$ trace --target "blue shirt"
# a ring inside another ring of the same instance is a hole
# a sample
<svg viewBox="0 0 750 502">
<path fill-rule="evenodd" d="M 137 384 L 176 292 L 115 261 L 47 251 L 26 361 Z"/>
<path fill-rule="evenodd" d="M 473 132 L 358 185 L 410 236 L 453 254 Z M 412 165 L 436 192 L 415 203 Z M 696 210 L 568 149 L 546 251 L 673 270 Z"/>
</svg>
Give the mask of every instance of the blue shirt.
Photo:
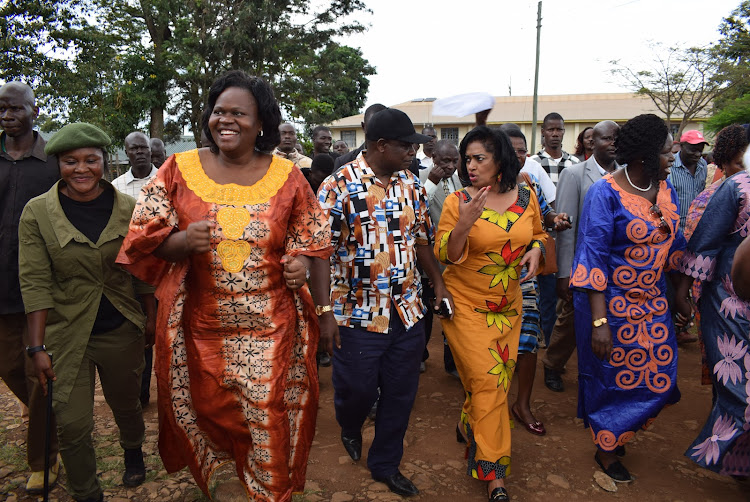
<svg viewBox="0 0 750 502">
<path fill-rule="evenodd" d="M 698 160 L 694 175 L 685 167 L 681 161 L 679 152 L 675 156 L 675 160 L 667 179 L 671 182 L 675 189 L 679 200 L 679 216 L 680 216 L 679 229 L 683 232 L 690 205 L 695 198 L 705 189 L 706 178 L 707 174 L 707 162 L 702 158 Z"/>
</svg>

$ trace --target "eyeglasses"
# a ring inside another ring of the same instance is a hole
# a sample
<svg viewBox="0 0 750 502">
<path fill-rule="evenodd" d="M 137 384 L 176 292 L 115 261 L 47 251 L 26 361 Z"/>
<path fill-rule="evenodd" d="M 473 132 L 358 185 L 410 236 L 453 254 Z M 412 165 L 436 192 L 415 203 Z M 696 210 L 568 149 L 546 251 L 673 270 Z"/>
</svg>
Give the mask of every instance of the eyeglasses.
<svg viewBox="0 0 750 502">
<path fill-rule="evenodd" d="M 656 203 L 650 209 L 650 213 L 659 218 L 659 230 L 663 233 L 670 236 L 672 232 L 671 228 L 663 216 L 661 210 Z"/>
<path fill-rule="evenodd" d="M 528 151 L 525 149 L 515 149 L 515 153 L 518 155 L 524 156 L 526 155 Z"/>
</svg>

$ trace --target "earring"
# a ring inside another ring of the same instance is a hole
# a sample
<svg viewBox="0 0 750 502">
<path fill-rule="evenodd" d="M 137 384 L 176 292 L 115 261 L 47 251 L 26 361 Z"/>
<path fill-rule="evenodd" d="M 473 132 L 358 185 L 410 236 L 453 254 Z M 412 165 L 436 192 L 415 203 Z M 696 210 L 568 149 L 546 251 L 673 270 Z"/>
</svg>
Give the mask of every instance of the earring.
<svg viewBox="0 0 750 502">
<path fill-rule="evenodd" d="M 258 136 L 262 137 L 264 135 L 264 131 L 262 130 L 261 130 L 258 135 Z"/>
</svg>

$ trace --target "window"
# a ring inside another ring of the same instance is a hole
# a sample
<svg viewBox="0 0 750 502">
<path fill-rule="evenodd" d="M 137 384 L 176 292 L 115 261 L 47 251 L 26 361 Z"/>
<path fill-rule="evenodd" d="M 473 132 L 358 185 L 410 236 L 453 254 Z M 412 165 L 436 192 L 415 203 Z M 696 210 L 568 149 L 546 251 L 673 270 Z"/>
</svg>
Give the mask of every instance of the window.
<svg viewBox="0 0 750 502">
<path fill-rule="evenodd" d="M 356 139 L 356 130 L 344 130 L 346 131 L 341 131 L 340 135 L 340 139 L 346 143 L 351 150 L 355 149 L 358 145 Z"/>
<path fill-rule="evenodd" d="M 450 140 L 457 146 L 459 142 L 458 129 L 457 127 L 452 127 L 450 128 L 441 128 L 441 139 L 446 140 Z"/>
</svg>

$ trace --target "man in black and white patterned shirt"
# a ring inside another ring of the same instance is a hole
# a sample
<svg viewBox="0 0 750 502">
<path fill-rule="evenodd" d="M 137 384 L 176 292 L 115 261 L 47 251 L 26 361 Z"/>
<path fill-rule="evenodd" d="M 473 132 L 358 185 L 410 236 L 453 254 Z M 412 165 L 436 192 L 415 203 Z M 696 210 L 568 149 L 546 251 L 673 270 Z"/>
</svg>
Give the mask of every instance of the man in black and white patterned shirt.
<svg viewBox="0 0 750 502">
<path fill-rule="evenodd" d="M 562 145 L 565 129 L 563 117 L 558 113 L 553 112 L 546 115 L 542 123 L 541 132 L 544 148 L 532 157 L 545 169 L 553 183 L 557 185 L 560 173 L 565 169 L 579 163 L 579 159 L 569 154 L 562 149 Z M 546 344 L 549 344 L 551 333 L 557 319 L 556 310 L 557 299 L 555 274 L 545 274 L 537 277 L 540 293 L 541 326 Z M 556 238 L 555 232 L 549 232 L 551 238 Z"/>
<path fill-rule="evenodd" d="M 562 149 L 562 143 L 565 131 L 563 116 L 557 113 L 553 112 L 545 116 L 541 129 L 541 134 L 544 141 L 544 148 L 531 158 L 540 163 L 550 176 L 553 183 L 557 184 L 560 174 L 562 170 L 575 164 L 579 163 L 579 159 L 569 154 Z"/>
</svg>

